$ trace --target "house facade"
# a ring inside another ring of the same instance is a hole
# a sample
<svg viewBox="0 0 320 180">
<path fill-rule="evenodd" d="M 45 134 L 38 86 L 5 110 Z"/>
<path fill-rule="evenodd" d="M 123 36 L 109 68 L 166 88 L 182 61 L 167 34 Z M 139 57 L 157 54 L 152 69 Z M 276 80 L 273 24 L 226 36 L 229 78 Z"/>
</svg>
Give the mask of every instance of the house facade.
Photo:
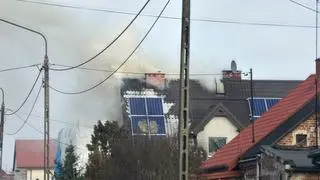
<svg viewBox="0 0 320 180">
<path fill-rule="evenodd" d="M 202 171 L 197 177 L 201 179 L 243 179 L 247 180 L 260 179 L 309 180 L 320 178 L 320 169 L 318 145 L 319 143 L 319 130 L 317 128 L 316 118 L 315 114 L 318 114 L 319 110 L 316 106 L 318 102 L 315 95 L 320 92 L 316 88 L 315 82 L 317 77 L 320 77 L 320 60 L 316 60 L 316 75 L 312 75 L 290 92 L 286 97 L 282 99 L 259 118 L 242 131 L 231 141 L 219 150 L 210 159 L 203 163 L 201 167 Z"/>
<path fill-rule="evenodd" d="M 44 164 L 44 144 L 43 140 L 16 140 L 15 144 L 14 161 L 13 171 L 14 173 L 14 180 L 43 180 L 44 174 L 43 166 Z M 49 157 L 50 163 L 50 168 L 53 175 L 54 167 L 54 160 L 56 148 L 56 141 L 54 140 L 50 140 L 50 153 Z"/>
<path fill-rule="evenodd" d="M 190 136 L 196 144 L 204 148 L 210 157 L 219 149 L 232 140 L 239 132 L 250 124 L 250 106 L 249 99 L 251 95 L 251 91 L 250 81 L 244 78 L 244 73 L 236 68 L 236 62 L 233 61 L 231 70 L 223 70 L 221 78 L 219 82 L 216 81 L 216 90 L 208 90 L 196 79 L 190 79 L 190 111 L 189 116 L 191 123 L 191 132 Z M 176 134 L 178 129 L 179 95 L 179 88 L 180 84 L 179 80 L 168 79 L 164 73 L 147 73 L 144 78 L 139 78 L 123 79 L 123 85 L 121 91 L 124 114 L 124 121 L 131 130 L 133 135 L 145 134 L 154 135 L 169 135 Z M 281 98 L 286 96 L 290 90 L 296 87 L 301 81 L 271 80 L 253 80 L 253 95 L 256 101 L 267 104 L 267 99 L 276 99 L 277 101 Z M 141 133 L 141 129 L 151 132 L 151 125 L 158 127 L 162 127 L 162 133 Z M 276 103 L 269 103 L 267 107 L 258 106 L 261 110 L 254 118 L 258 118 Z M 147 111 L 137 108 L 140 102 L 139 108 L 148 110 L 148 106 L 157 107 L 161 112 L 157 114 L 149 114 Z M 164 120 L 160 119 L 156 120 L 154 119 L 148 120 L 148 117 L 154 117 L 157 116 L 162 116 Z"/>
</svg>

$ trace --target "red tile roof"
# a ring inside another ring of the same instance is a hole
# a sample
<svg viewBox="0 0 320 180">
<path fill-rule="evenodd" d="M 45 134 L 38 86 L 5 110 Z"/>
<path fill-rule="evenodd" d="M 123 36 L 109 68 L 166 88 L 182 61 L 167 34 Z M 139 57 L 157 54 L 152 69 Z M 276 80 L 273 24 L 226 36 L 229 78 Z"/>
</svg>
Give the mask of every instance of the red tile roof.
<svg viewBox="0 0 320 180">
<path fill-rule="evenodd" d="M 222 178 L 229 178 L 240 177 L 241 175 L 241 173 L 237 171 L 229 171 L 225 172 L 221 172 L 212 174 L 205 174 L 198 177 L 200 179 L 205 179 L 216 180 L 214 179 L 220 180 Z"/>
<path fill-rule="evenodd" d="M 255 143 L 252 143 L 252 126 L 250 125 L 242 131 L 232 140 L 222 148 L 216 152 L 213 157 L 206 161 L 201 165 L 201 168 L 208 168 L 213 167 L 219 165 L 227 165 L 229 171 L 233 170 L 237 164 L 240 157 L 242 155 L 252 148 L 256 144 L 274 130 L 280 125 L 284 122 L 296 112 L 313 99 L 315 95 L 315 75 L 312 75 L 303 82 L 286 97 L 281 100 L 278 104 L 273 107 L 260 118 L 255 122 Z"/>
<path fill-rule="evenodd" d="M 44 141 L 42 140 L 16 140 L 15 145 L 15 167 L 18 168 L 43 168 L 44 160 Z M 50 167 L 54 168 L 54 160 L 56 152 L 56 141 L 54 140 L 50 140 L 50 152 L 49 157 L 50 163 Z"/>
</svg>

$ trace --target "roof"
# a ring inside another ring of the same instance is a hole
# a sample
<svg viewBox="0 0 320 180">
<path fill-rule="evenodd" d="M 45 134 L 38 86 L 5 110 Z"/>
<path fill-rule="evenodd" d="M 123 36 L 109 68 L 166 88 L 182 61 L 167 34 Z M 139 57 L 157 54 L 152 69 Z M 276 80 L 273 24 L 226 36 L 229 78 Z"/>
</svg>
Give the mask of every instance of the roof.
<svg viewBox="0 0 320 180">
<path fill-rule="evenodd" d="M 233 170 L 236 166 L 240 157 L 261 141 L 264 138 L 292 116 L 305 105 L 313 99 L 315 92 L 315 77 L 316 76 L 312 75 L 299 85 L 298 87 L 288 94 L 288 96 L 284 98 L 267 112 L 263 114 L 261 118 L 257 119 L 255 122 L 255 143 L 252 142 L 252 125 L 250 125 L 242 131 L 232 140 L 227 144 L 215 153 L 213 157 L 203 163 L 200 167 L 205 169 L 220 165 L 226 165 L 229 171 Z"/>
<path fill-rule="evenodd" d="M 253 96 L 256 97 L 285 97 L 290 91 L 298 86 L 302 81 L 292 80 L 253 80 Z M 232 80 L 224 80 L 224 87 L 226 95 L 229 98 L 246 98 L 250 97 L 250 91 L 251 93 L 250 84 L 250 80 L 234 80 L 230 79 Z"/>
<path fill-rule="evenodd" d="M 200 179 L 203 178 L 213 180 L 215 179 L 220 180 L 222 178 L 229 178 L 240 177 L 241 175 L 242 174 L 238 171 L 230 171 L 226 172 L 221 172 L 213 174 L 204 174 L 200 176 L 199 175 Z"/>
<path fill-rule="evenodd" d="M 44 141 L 42 140 L 16 140 L 15 143 L 15 155 L 14 160 L 15 158 L 15 163 L 14 167 L 17 168 L 43 168 L 44 160 Z M 54 168 L 54 161 L 56 150 L 56 145 L 57 145 L 55 140 L 50 140 L 50 153 L 49 155 L 50 167 Z"/>
<path fill-rule="evenodd" d="M 209 117 L 218 105 L 222 103 L 226 110 L 235 117 L 239 124 L 235 124 L 238 128 L 247 127 L 249 124 L 249 109 L 247 99 L 250 95 L 250 81 L 246 80 L 223 80 L 225 92 L 225 95 L 216 93 L 208 90 L 201 85 L 198 80 L 192 79 L 190 81 L 190 116 L 192 123 L 190 128 L 193 130 L 204 124 L 208 120 L 207 117 Z M 281 98 L 287 95 L 289 91 L 296 87 L 301 81 L 271 80 L 253 80 L 255 96 L 264 97 L 274 97 Z M 168 88 L 163 90 L 153 88 L 155 92 L 162 94 L 166 96 L 164 100 L 171 103 L 175 103 L 175 105 L 170 109 L 169 114 L 178 115 L 179 111 L 179 92 L 180 84 L 179 80 L 172 80 L 168 82 Z M 126 90 L 135 91 L 141 91 L 147 87 L 146 83 L 143 79 L 134 78 L 136 79 L 124 78 L 121 90 L 122 95 Z"/>
<path fill-rule="evenodd" d="M 239 122 L 238 118 L 232 113 L 231 113 L 229 109 L 226 105 L 228 105 L 226 102 L 222 101 L 217 105 L 216 105 L 213 109 L 203 120 L 196 128 L 195 126 L 194 133 L 196 133 L 196 134 L 204 129 L 205 125 L 215 117 L 218 116 L 226 116 L 239 130 L 244 128 L 243 123 L 241 122 Z M 246 119 L 250 119 L 248 117 L 249 112 Z M 233 104 L 235 103 L 230 103 Z"/>
<path fill-rule="evenodd" d="M 279 160 L 284 164 L 290 164 L 294 171 L 302 171 L 307 170 L 310 172 L 311 168 L 314 171 L 319 171 L 320 173 L 320 166 L 318 166 L 312 163 L 312 158 L 308 155 L 314 150 L 312 149 L 286 149 L 276 148 L 269 146 L 261 146 L 261 151 L 267 155 L 270 156 L 274 157 Z"/>
</svg>

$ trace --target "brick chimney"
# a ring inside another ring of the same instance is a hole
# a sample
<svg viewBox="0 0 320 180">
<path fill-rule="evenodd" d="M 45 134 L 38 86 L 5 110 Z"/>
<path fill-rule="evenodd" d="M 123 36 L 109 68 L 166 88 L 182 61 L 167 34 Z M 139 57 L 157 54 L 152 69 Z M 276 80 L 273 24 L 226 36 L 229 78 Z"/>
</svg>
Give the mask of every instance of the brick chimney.
<svg viewBox="0 0 320 180">
<path fill-rule="evenodd" d="M 235 61 L 233 60 L 231 63 L 231 70 L 223 70 L 222 72 L 223 76 L 223 80 L 229 79 L 236 80 L 241 80 L 242 71 L 237 70 L 237 66 Z"/>
<path fill-rule="evenodd" d="M 166 88 L 166 84 L 167 82 L 165 74 L 160 72 L 160 71 L 156 73 L 147 73 L 145 74 L 146 86 L 147 88 L 154 87 L 159 88 L 157 89 L 162 89 Z"/>
<path fill-rule="evenodd" d="M 319 81 L 320 79 L 320 58 L 319 58 L 315 60 L 316 64 L 316 74 L 318 78 Z"/>
</svg>

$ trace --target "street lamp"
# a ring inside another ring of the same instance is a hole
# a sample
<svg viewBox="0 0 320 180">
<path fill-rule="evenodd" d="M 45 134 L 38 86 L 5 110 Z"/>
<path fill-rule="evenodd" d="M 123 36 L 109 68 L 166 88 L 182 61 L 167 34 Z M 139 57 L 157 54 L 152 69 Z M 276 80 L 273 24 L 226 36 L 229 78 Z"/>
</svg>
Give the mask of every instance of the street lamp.
<svg viewBox="0 0 320 180">
<path fill-rule="evenodd" d="M 49 137 L 50 139 L 49 132 L 50 127 L 49 124 L 49 68 L 48 49 L 47 40 L 43 33 L 34 30 L 29 28 L 9 21 L 2 19 L 0 19 L 0 21 L 25 30 L 36 34 L 40 36 L 41 36 L 44 41 L 45 46 L 44 61 L 43 67 L 44 71 L 44 180 L 48 180 L 50 179 L 49 170 L 50 165 L 49 162 L 49 154 L 50 150 L 49 145 L 50 147 Z"/>
</svg>

